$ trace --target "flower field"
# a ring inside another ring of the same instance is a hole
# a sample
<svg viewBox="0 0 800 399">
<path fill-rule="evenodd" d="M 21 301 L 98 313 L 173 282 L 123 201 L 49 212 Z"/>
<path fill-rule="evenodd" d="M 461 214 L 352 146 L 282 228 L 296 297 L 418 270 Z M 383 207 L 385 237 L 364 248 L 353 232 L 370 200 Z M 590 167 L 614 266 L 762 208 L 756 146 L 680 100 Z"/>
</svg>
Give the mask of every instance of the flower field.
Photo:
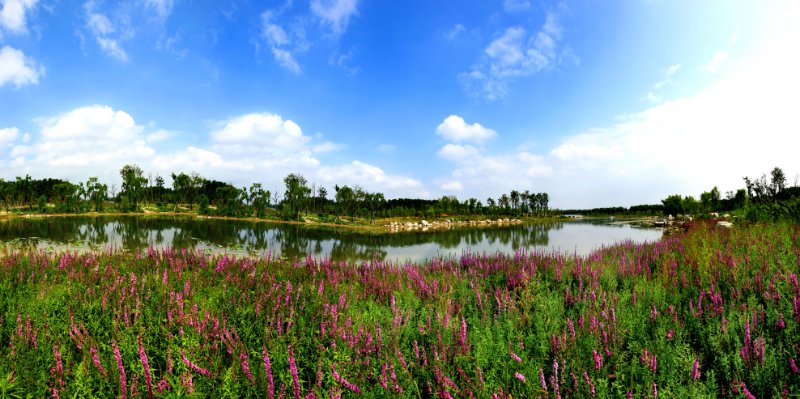
<svg viewBox="0 0 800 399">
<path fill-rule="evenodd" d="M 292 262 L 268 257 L 246 258 L 152 249 L 134 254 L 110 249 L 93 253 L 13 253 L 0 258 L 0 397 L 230 397 L 296 398 L 383 397 L 445 398 L 612 397 L 787 397 L 800 394 L 800 242 L 798 225 L 756 224 L 718 233 L 711 224 L 696 223 L 685 233 L 647 244 L 620 243 L 583 258 L 544 253 L 468 254 L 416 264 L 349 264 L 308 258 Z"/>
</svg>

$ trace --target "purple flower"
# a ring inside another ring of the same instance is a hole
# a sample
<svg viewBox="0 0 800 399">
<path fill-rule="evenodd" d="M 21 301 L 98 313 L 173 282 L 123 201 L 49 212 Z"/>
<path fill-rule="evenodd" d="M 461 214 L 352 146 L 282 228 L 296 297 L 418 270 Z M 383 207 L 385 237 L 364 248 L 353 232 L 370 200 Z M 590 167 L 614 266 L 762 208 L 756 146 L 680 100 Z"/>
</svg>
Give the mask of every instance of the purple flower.
<svg viewBox="0 0 800 399">
<path fill-rule="evenodd" d="M 119 349 L 115 340 L 112 340 L 112 348 L 114 356 L 116 361 L 119 374 L 120 392 L 120 398 L 125 399 L 127 390 L 127 383 L 126 376 Z"/>
<path fill-rule="evenodd" d="M 515 372 L 513 376 L 525 384 L 526 380 L 525 376 L 518 372 Z"/>
<path fill-rule="evenodd" d="M 274 382 L 269 355 L 267 350 L 265 346 L 261 348 L 262 350 L 263 361 L 267 377 L 268 385 L 267 394 L 269 399 L 274 399 Z"/>
<path fill-rule="evenodd" d="M 800 367 L 799 369 L 794 358 L 790 358 L 789 361 L 790 367 L 793 373 L 797 374 L 800 373 Z"/>
<path fill-rule="evenodd" d="M 153 389 L 152 376 L 150 371 L 149 362 L 146 354 L 144 348 L 142 341 L 141 336 L 139 336 L 137 341 L 138 345 L 140 361 L 142 363 L 145 381 L 148 391 L 149 397 L 153 397 Z"/>
<path fill-rule="evenodd" d="M 692 375 L 691 376 L 694 381 L 698 380 L 699 376 L 700 376 L 699 367 L 699 360 L 697 359 L 695 359 L 693 363 L 692 371 Z"/>
<path fill-rule="evenodd" d="M 301 393 L 299 383 L 298 371 L 297 368 L 293 349 L 290 345 L 288 348 L 288 359 L 290 371 L 292 378 L 292 382 L 294 397 L 296 399 L 301 399 Z M 289 297 L 287 293 L 287 303 Z M 291 287 L 290 282 L 288 287 Z"/>
<path fill-rule="evenodd" d="M 104 369 L 97 353 L 97 350 L 95 346 L 90 347 L 90 351 L 93 363 L 100 373 L 104 378 L 106 377 L 106 373 Z"/>
<path fill-rule="evenodd" d="M 593 358 L 596 371 L 603 367 L 603 360 L 601 355 L 595 350 L 593 350 L 592 353 Z"/>
<path fill-rule="evenodd" d="M 244 350 L 241 350 L 239 356 L 240 360 L 242 369 L 245 375 L 248 379 L 250 381 L 251 385 L 254 384 L 254 380 L 250 370 L 247 358 L 247 356 Z"/>
<path fill-rule="evenodd" d="M 522 361 L 520 357 L 512 351 L 509 352 L 511 358 L 518 363 L 522 363 Z"/>
</svg>

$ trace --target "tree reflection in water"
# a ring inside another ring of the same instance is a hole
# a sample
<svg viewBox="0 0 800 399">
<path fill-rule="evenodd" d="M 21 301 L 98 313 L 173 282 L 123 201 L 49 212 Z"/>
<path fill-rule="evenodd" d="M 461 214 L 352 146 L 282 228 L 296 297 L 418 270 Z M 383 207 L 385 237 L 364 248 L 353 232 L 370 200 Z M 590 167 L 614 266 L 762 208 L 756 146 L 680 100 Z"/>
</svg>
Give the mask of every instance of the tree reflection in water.
<svg viewBox="0 0 800 399">
<path fill-rule="evenodd" d="M 564 228 L 563 222 L 449 229 L 422 232 L 416 231 L 392 233 L 367 233 L 338 228 L 285 224 L 275 224 L 247 221 L 198 219 L 190 217 L 138 216 L 99 216 L 95 217 L 71 217 L 16 219 L 0 221 L 0 242 L 18 249 L 55 247 L 60 248 L 100 248 L 112 245 L 128 250 L 142 250 L 151 245 L 158 247 L 172 247 L 179 249 L 258 253 L 270 252 L 275 256 L 301 259 L 310 254 L 315 257 L 329 256 L 335 260 L 364 261 L 394 257 L 398 254 L 415 254 L 415 249 L 430 251 L 434 247 L 434 253 L 459 255 L 466 250 L 493 252 L 498 250 L 511 251 L 534 247 L 549 247 L 550 233 Z"/>
</svg>

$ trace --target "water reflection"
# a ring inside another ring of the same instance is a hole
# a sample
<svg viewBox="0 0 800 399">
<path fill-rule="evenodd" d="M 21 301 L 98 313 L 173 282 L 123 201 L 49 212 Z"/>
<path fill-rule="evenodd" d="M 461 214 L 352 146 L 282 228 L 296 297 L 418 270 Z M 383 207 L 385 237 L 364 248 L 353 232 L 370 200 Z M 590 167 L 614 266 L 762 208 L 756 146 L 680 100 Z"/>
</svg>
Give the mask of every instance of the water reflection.
<svg viewBox="0 0 800 399">
<path fill-rule="evenodd" d="M 424 232 L 366 233 L 336 228 L 229 220 L 208 220 L 185 217 L 109 216 L 92 217 L 33 218 L 0 221 L 0 242 L 4 242 L 6 249 L 43 248 L 62 249 L 85 248 L 97 249 L 112 245 L 129 250 L 140 250 L 149 246 L 222 252 L 261 253 L 270 252 L 274 255 L 289 258 L 301 258 L 309 254 L 318 257 L 328 256 L 338 260 L 359 261 L 375 259 L 400 260 L 420 260 L 438 255 L 459 254 L 466 250 L 482 252 L 513 252 L 522 248 L 557 249 L 572 253 L 585 254 L 600 246 L 623 240 L 657 240 L 661 233 L 653 230 L 634 229 L 627 225 L 611 226 L 569 222 L 565 223 L 527 224 L 470 228 L 456 228 Z"/>
</svg>

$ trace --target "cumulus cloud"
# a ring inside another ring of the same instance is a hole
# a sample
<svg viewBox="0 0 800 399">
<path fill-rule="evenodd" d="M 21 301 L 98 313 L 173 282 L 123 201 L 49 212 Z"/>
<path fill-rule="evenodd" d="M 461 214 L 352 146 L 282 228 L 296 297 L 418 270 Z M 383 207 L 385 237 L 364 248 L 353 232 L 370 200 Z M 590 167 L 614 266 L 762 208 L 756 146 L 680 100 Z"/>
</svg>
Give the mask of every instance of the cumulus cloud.
<svg viewBox="0 0 800 399">
<path fill-rule="evenodd" d="M 472 142 L 481 143 L 491 138 L 496 136 L 496 131 L 485 127 L 478 123 L 467 124 L 462 117 L 455 115 L 449 115 L 437 128 L 437 134 L 449 141 L 456 142 Z"/>
<path fill-rule="evenodd" d="M 472 66 L 470 71 L 459 75 L 459 79 L 468 91 L 483 95 L 490 100 L 496 100 L 505 96 L 508 92 L 508 85 L 512 80 L 536 74 L 558 64 L 563 60 L 572 58 L 571 49 L 563 47 L 563 28 L 559 20 L 559 13 L 551 12 L 546 15 L 544 25 L 536 32 L 530 33 L 524 27 L 516 26 L 507 28 L 502 35 L 491 42 L 484 51 L 484 57 L 480 62 Z"/>
<path fill-rule="evenodd" d="M 25 85 L 34 84 L 38 84 L 39 78 L 44 75 L 45 71 L 43 67 L 38 66 L 36 62 L 21 51 L 5 45 L 0 51 L 0 87 L 8 84 L 12 84 L 18 88 Z"/>
<path fill-rule="evenodd" d="M 10 145 L 20 136 L 18 127 L 13 127 L 11 128 L 0 128 L 0 148 L 6 147 Z"/>
<path fill-rule="evenodd" d="M 440 186 L 443 190 L 454 191 L 463 191 L 463 186 L 461 182 L 457 181 L 453 180 L 455 181 L 449 181 L 442 184 Z"/>
<path fill-rule="evenodd" d="M 419 179 L 388 173 L 380 167 L 357 160 L 342 164 L 324 164 L 313 155 L 342 149 L 342 145 L 329 141 L 323 141 L 305 135 L 298 124 L 279 115 L 267 113 L 254 113 L 237 116 L 216 123 L 207 135 L 207 144 L 194 144 L 176 151 L 158 151 L 151 143 L 173 137 L 176 133 L 157 128 L 155 123 L 140 126 L 128 112 L 101 105 L 95 105 L 75 109 L 57 116 L 35 119 L 39 129 L 32 138 L 15 127 L 0 128 L 0 177 L 9 178 L 28 173 L 36 177 L 51 177 L 82 181 L 91 176 L 98 176 L 103 181 L 119 184 L 119 169 L 125 164 L 136 163 L 145 171 L 167 176 L 172 172 L 195 171 L 208 178 L 244 185 L 257 181 L 279 189 L 286 174 L 296 172 L 304 174 L 311 183 L 359 185 L 370 191 L 384 192 L 389 198 L 396 196 L 429 196 Z"/>
<path fill-rule="evenodd" d="M 40 133 L 32 143 L 13 146 L 10 156 L 27 172 L 38 176 L 43 176 L 83 180 L 90 176 L 97 176 L 107 179 L 114 179 L 120 167 L 126 163 L 142 163 L 154 156 L 154 150 L 147 145 L 142 135 L 143 127 L 136 124 L 130 114 L 104 106 L 91 106 L 79 108 L 56 117 L 39 119 Z"/>
<path fill-rule="evenodd" d="M 479 151 L 476 147 L 469 145 L 449 144 L 445 144 L 437 153 L 438 156 L 445 159 L 452 160 L 456 161 L 466 159 L 478 155 Z"/>
<path fill-rule="evenodd" d="M 345 32 L 348 26 L 350 20 L 357 12 L 358 0 L 312 0 L 310 6 L 313 15 L 319 19 L 324 24 L 329 27 L 334 35 L 338 36 Z"/>
<path fill-rule="evenodd" d="M 315 173 L 315 177 L 321 180 L 322 183 L 335 184 L 359 185 L 369 190 L 388 191 L 395 195 L 401 195 L 428 196 L 422 184 L 419 180 L 413 178 L 388 174 L 379 167 L 355 160 L 348 164 L 333 166 L 323 166 Z"/>
<path fill-rule="evenodd" d="M 13 33 L 23 33 L 27 31 L 27 16 L 36 5 L 39 0 L 2 0 L 2 8 L 0 8 L 0 28 Z"/>
</svg>

